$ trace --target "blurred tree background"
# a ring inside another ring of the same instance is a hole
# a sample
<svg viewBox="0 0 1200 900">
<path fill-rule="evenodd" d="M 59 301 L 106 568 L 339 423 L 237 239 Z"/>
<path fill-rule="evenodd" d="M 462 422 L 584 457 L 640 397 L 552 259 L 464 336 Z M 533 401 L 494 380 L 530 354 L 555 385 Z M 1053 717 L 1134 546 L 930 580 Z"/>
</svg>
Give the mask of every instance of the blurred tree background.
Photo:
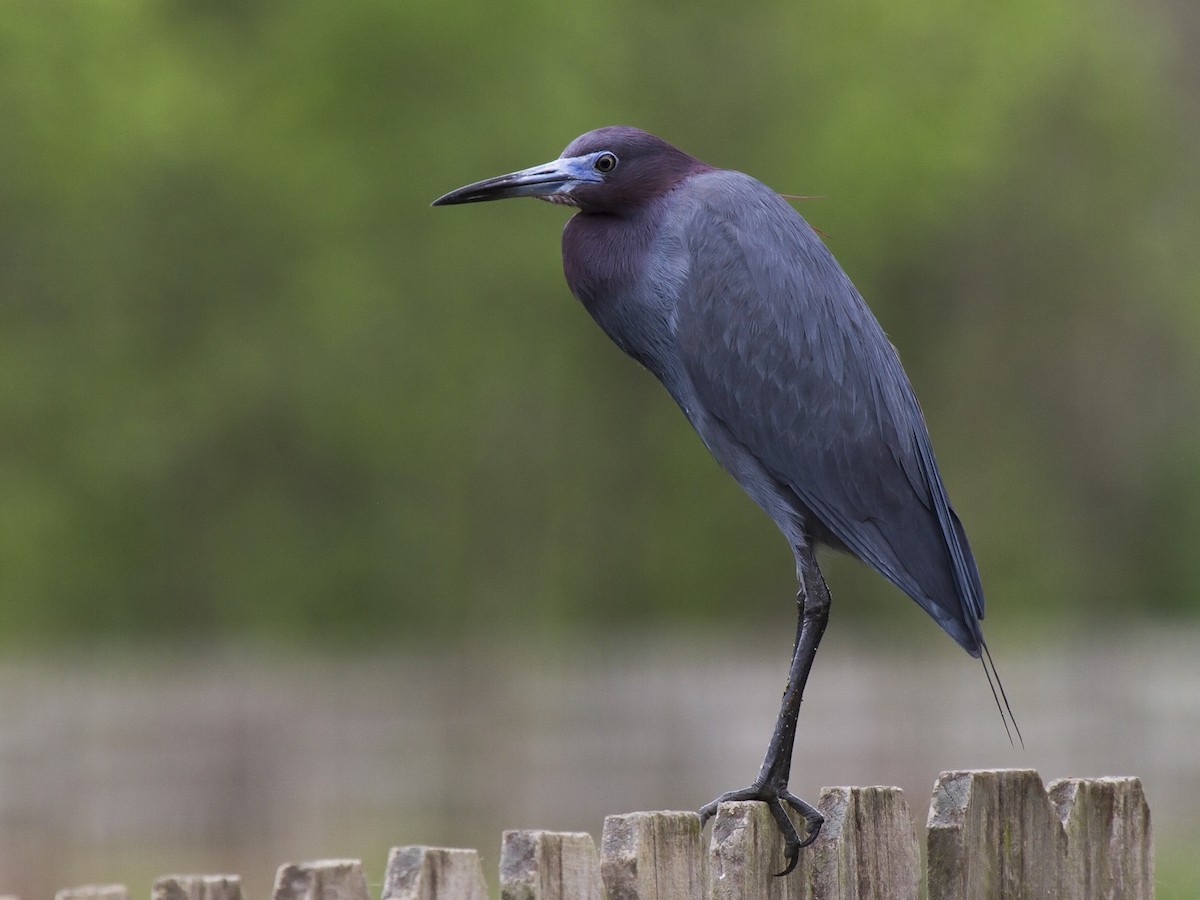
<svg viewBox="0 0 1200 900">
<path fill-rule="evenodd" d="M 1134 616 L 1194 618 L 1200 608 L 1200 313 L 1197 24 L 1194 4 L 1138 5 L 1120 0 L 1015 0 L 1002 4 L 855 2 L 478 3 L 417 0 L 47 3 L 7 6 L 0 31 L 0 634 L 11 643 L 67 638 L 243 635 L 413 641 L 501 627 L 578 628 L 658 622 L 790 627 L 791 556 L 771 524 L 718 469 L 656 383 L 613 349 L 569 295 L 559 268 L 560 211 L 533 202 L 456 210 L 427 208 L 445 189 L 554 157 L 575 134 L 606 123 L 639 124 L 712 163 L 751 172 L 782 192 L 824 197 L 800 203 L 891 333 L 922 399 L 945 475 L 981 562 L 993 628 L 1123 622 Z M 883 580 L 845 562 L 832 573 L 840 623 L 919 621 Z"/>
</svg>

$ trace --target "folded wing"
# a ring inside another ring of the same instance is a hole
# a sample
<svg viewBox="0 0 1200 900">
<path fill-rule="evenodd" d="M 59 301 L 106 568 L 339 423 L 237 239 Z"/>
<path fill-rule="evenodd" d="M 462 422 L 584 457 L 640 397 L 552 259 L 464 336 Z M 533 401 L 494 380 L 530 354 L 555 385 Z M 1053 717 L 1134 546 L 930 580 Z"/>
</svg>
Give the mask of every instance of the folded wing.
<svg viewBox="0 0 1200 900">
<path fill-rule="evenodd" d="M 690 268 L 677 303 L 674 328 L 682 363 L 699 401 L 781 484 L 785 484 L 834 539 L 908 593 L 969 653 L 979 656 L 984 605 L 978 572 L 963 530 L 947 499 L 920 408 L 896 353 L 869 309 L 812 228 L 778 195 L 748 176 L 722 170 L 690 179 L 680 203 Z"/>
</svg>

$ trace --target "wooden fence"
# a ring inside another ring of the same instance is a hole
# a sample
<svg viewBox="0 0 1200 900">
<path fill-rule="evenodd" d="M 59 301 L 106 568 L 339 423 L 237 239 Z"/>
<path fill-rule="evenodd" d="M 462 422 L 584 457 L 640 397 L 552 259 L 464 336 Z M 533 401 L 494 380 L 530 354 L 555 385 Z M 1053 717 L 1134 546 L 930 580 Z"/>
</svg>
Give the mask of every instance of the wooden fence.
<svg viewBox="0 0 1200 900">
<path fill-rule="evenodd" d="M 827 821 L 817 841 L 802 852 L 798 867 L 786 878 L 773 876 L 784 867 L 778 830 L 762 803 L 724 803 L 713 822 L 707 853 L 695 812 L 642 812 L 606 818 L 599 853 L 589 834 L 507 830 L 503 836 L 499 875 L 502 900 L 866 900 L 870 898 L 919 898 L 922 876 L 918 843 L 906 801 L 899 789 L 884 787 L 824 788 L 818 806 Z M 1045 788 L 1037 772 L 1028 769 L 943 772 L 935 785 L 926 831 L 926 880 L 929 900 L 1003 900 L 1023 898 L 1138 900 L 1153 897 L 1154 858 L 1149 810 L 1138 778 L 1062 779 Z M 477 851 L 413 846 L 393 848 L 388 858 L 380 900 L 487 900 L 488 895 Z M 279 867 L 272 900 L 371 900 L 367 882 L 359 860 L 326 860 Z M 155 883 L 151 900 L 243 900 L 238 876 L 166 876 Z M 58 892 L 56 900 L 129 900 L 121 885 L 90 885 Z"/>
</svg>

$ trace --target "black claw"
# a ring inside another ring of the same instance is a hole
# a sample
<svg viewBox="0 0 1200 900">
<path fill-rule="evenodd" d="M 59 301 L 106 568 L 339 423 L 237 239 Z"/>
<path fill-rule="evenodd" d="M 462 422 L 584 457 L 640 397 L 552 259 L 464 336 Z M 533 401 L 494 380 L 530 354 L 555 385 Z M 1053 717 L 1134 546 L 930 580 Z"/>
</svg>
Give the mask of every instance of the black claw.
<svg viewBox="0 0 1200 900">
<path fill-rule="evenodd" d="M 787 803 L 804 817 L 806 825 L 806 836 L 800 844 L 801 848 L 808 846 L 816 840 L 821 830 L 825 820 L 823 815 L 805 801 L 784 790 L 780 794 L 782 800 Z"/>
<path fill-rule="evenodd" d="M 784 839 L 784 854 L 788 865 L 780 872 L 775 874 L 778 878 L 790 873 L 798 863 L 800 850 L 804 845 L 779 796 L 765 800 L 769 809 L 779 828 Z"/>
<path fill-rule="evenodd" d="M 700 809 L 699 813 L 701 828 L 716 813 L 721 803 L 750 800 L 764 802 L 774 818 L 784 840 L 784 854 L 787 865 L 776 877 L 782 877 L 791 873 L 798 864 L 801 849 L 810 845 L 816 840 L 824 823 L 824 817 L 811 805 L 787 791 L 786 785 L 756 784 L 744 789 L 725 793 Z M 805 835 L 802 839 L 786 810 L 785 803 L 797 811 L 805 820 Z"/>
<path fill-rule="evenodd" d="M 709 818 L 716 814 L 721 803 L 751 800 L 764 800 L 765 796 L 762 788 L 753 785 L 747 788 L 735 791 L 726 792 L 701 808 L 699 812 L 701 828 L 705 825 Z"/>
<path fill-rule="evenodd" d="M 803 843 L 794 849 L 794 852 L 785 846 L 785 855 L 788 861 L 787 865 L 782 871 L 775 873 L 775 877 L 783 877 L 789 875 L 794 869 L 798 863 L 799 859 L 799 850 Z"/>
</svg>

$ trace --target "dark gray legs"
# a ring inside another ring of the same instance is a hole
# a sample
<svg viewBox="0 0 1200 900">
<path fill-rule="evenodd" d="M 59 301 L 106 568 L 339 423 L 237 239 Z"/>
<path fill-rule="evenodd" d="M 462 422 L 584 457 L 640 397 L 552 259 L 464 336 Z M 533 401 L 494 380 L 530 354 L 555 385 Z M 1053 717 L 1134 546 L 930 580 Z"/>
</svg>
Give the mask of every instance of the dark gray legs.
<svg viewBox="0 0 1200 900">
<path fill-rule="evenodd" d="M 824 822 L 823 816 L 813 807 L 787 790 L 797 726 L 797 719 L 804 689 L 819 644 L 828 620 L 830 595 L 811 548 L 806 546 L 800 550 L 801 568 L 797 598 L 798 614 L 797 631 L 787 686 L 784 693 L 780 711 L 759 775 L 750 787 L 724 794 L 700 809 L 701 826 L 715 813 L 720 803 L 728 801 L 757 800 L 767 803 L 783 835 L 788 865 L 779 875 L 786 875 L 797 865 L 800 849 L 815 840 Z M 806 835 L 801 838 L 786 811 L 785 803 L 805 817 Z"/>
</svg>

